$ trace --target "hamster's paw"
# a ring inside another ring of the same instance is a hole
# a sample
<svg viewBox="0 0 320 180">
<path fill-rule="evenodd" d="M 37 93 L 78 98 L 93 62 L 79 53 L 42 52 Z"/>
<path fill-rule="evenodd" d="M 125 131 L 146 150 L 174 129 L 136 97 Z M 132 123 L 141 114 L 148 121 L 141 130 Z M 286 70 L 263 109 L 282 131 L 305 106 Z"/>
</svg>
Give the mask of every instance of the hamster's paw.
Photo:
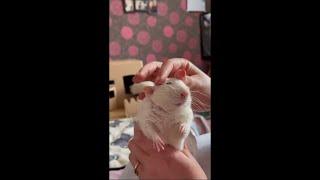
<svg viewBox="0 0 320 180">
<path fill-rule="evenodd" d="M 158 136 L 157 135 L 154 139 L 153 137 L 153 148 L 154 148 L 159 152 L 162 150 L 160 149 L 164 150 L 164 146 L 165 144 L 162 139 Z"/>
<path fill-rule="evenodd" d="M 179 133 L 181 136 L 185 136 L 187 133 L 186 129 L 186 125 L 184 124 L 180 124 L 179 129 Z"/>
</svg>

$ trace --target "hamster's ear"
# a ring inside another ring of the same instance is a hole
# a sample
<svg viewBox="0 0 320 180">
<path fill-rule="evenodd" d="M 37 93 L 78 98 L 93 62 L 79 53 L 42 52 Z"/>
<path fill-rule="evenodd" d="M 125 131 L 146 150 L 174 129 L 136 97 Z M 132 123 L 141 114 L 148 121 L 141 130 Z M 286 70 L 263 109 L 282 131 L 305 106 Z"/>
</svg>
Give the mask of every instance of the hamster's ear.
<svg viewBox="0 0 320 180">
<path fill-rule="evenodd" d="M 176 71 L 174 75 L 175 78 L 182 80 L 186 77 L 186 71 L 184 69 L 180 69 Z"/>
</svg>

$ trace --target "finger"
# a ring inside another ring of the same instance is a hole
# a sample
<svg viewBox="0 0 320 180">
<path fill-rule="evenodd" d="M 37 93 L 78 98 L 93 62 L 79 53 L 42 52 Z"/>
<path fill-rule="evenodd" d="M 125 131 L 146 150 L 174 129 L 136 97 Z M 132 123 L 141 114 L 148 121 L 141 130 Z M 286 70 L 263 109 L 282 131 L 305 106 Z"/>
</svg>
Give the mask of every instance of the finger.
<svg viewBox="0 0 320 180">
<path fill-rule="evenodd" d="M 137 176 L 141 177 L 141 172 L 142 173 L 145 171 L 143 170 L 145 166 L 142 165 L 142 162 L 141 164 L 137 166 L 136 173 L 137 171 Z M 141 179 L 142 179 L 143 178 L 141 178 Z"/>
<path fill-rule="evenodd" d="M 194 80 L 196 79 L 190 76 L 185 76 L 182 80 L 190 89 L 191 90 L 197 89 L 195 88 L 199 85 L 198 84 L 197 80 Z"/>
<path fill-rule="evenodd" d="M 135 155 L 132 153 L 129 154 L 129 159 L 133 167 L 135 167 L 138 162 L 139 162 Z M 141 161 L 140 163 L 142 164 Z"/>
<path fill-rule="evenodd" d="M 150 81 L 154 82 L 159 73 L 160 69 L 160 67 L 157 67 L 156 69 L 150 76 L 146 77 L 145 81 Z"/>
<path fill-rule="evenodd" d="M 187 157 L 195 160 L 195 159 L 190 151 L 190 150 L 187 144 L 186 145 L 185 143 L 184 148 L 182 151 Z"/>
<path fill-rule="evenodd" d="M 134 154 L 135 158 L 140 162 L 143 164 L 145 163 L 149 155 L 149 154 L 142 150 L 137 144 L 136 140 L 134 138 L 133 140 L 129 142 L 128 147 L 132 154 Z"/>
<path fill-rule="evenodd" d="M 178 70 L 174 73 L 174 77 L 178 79 L 183 80 L 185 78 L 186 74 L 186 70 L 184 69 L 180 69 Z"/>
<path fill-rule="evenodd" d="M 189 76 L 186 75 L 186 70 L 184 69 L 180 69 L 176 71 L 174 75 L 174 77 L 181 80 L 192 90 L 193 90 L 196 85 L 197 87 L 197 83 L 196 81 L 193 77 Z"/>
<path fill-rule="evenodd" d="M 187 144 L 184 144 L 184 147 L 182 151 L 186 154 L 189 155 L 190 153 L 191 155 L 190 150 Z"/>
<path fill-rule="evenodd" d="M 132 153 L 129 154 L 129 159 L 132 165 L 133 169 L 137 168 L 136 169 L 137 173 L 139 176 L 141 172 L 143 172 L 143 170 L 142 170 L 144 165 L 143 163 L 138 160 L 136 156 Z"/>
<path fill-rule="evenodd" d="M 144 81 L 151 76 L 152 76 L 152 75 L 157 69 L 161 67 L 162 63 L 157 61 L 155 61 L 147 64 L 139 70 L 139 72 L 133 77 L 133 81 L 134 83 L 138 83 Z"/>
<path fill-rule="evenodd" d="M 157 83 L 155 84 L 160 84 L 164 82 L 169 76 L 169 75 L 173 73 L 173 74 L 179 69 L 187 69 L 189 65 L 187 64 L 190 62 L 185 59 L 181 58 L 172 58 L 174 59 L 170 59 L 164 62 L 160 69 L 159 75 L 158 76 L 155 81 Z"/>
</svg>

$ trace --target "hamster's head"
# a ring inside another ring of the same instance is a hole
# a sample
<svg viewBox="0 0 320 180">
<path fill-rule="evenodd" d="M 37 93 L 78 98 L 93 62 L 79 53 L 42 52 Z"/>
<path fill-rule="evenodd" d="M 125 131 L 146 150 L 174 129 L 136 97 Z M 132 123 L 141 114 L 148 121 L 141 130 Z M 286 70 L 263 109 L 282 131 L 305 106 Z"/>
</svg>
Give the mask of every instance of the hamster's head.
<svg viewBox="0 0 320 180">
<path fill-rule="evenodd" d="M 172 111 L 178 108 L 181 108 L 191 106 L 191 99 L 189 87 L 186 86 L 184 82 L 178 79 L 172 78 L 168 78 L 165 83 L 164 83 L 160 85 L 154 86 L 153 93 L 151 96 L 151 100 L 157 105 L 161 107 L 167 111 Z"/>
</svg>

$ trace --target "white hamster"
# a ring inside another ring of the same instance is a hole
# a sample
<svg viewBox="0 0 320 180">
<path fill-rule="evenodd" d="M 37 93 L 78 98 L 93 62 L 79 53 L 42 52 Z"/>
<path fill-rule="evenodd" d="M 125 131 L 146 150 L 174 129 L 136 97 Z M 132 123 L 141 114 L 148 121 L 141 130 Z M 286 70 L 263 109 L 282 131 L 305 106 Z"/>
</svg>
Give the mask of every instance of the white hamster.
<svg viewBox="0 0 320 180">
<path fill-rule="evenodd" d="M 161 85 L 157 85 L 152 87 L 153 92 L 151 95 L 147 95 L 141 103 L 137 113 L 134 120 L 138 125 L 145 136 L 153 141 L 154 148 L 155 148 L 159 151 L 164 148 L 164 144 L 169 144 L 178 150 L 182 150 L 184 146 L 185 141 L 189 134 L 191 129 L 191 124 L 193 120 L 193 112 L 191 106 L 191 96 L 189 88 L 185 85 L 183 81 L 173 78 L 168 78 L 165 83 Z"/>
</svg>

